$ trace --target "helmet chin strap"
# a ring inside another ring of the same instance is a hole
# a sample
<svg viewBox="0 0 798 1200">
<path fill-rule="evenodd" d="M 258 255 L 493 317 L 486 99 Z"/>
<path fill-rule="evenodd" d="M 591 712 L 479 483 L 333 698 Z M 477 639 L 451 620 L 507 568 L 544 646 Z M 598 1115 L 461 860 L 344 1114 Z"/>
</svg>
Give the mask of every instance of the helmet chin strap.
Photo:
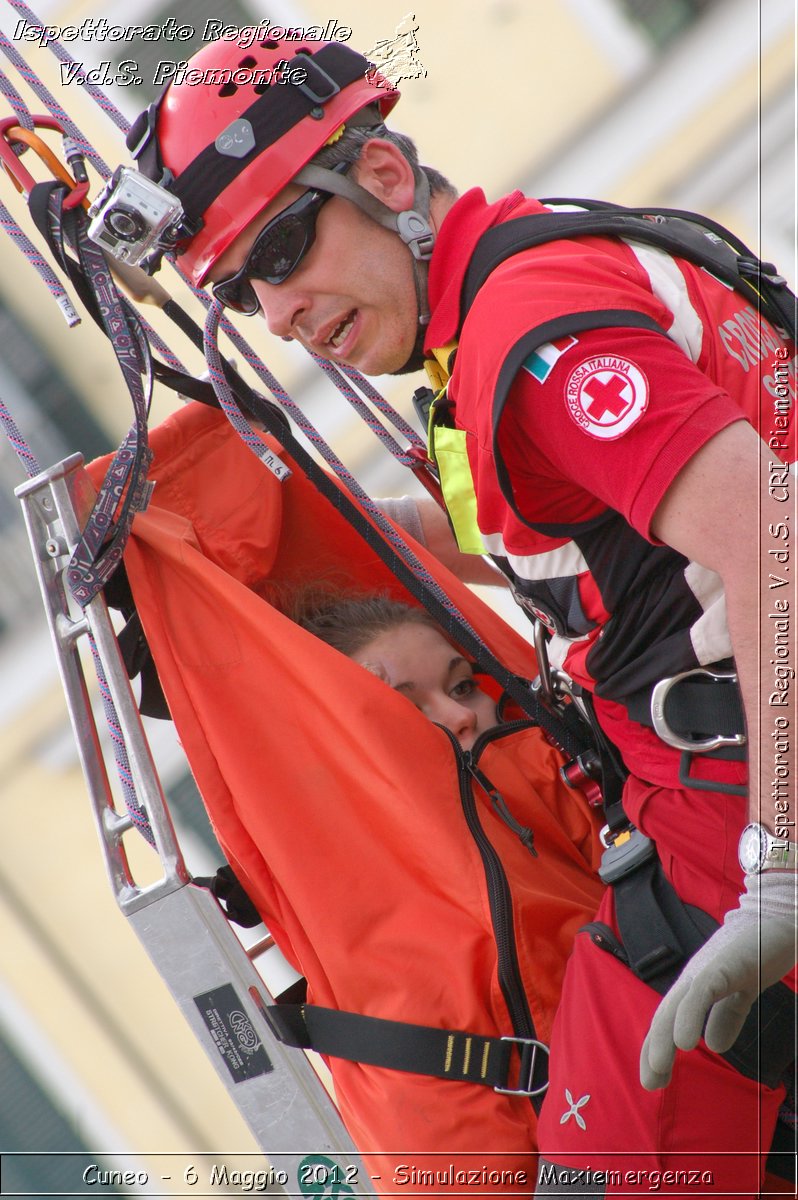
<svg viewBox="0 0 798 1200">
<path fill-rule="evenodd" d="M 435 241 L 435 234 L 429 223 L 430 194 L 429 183 L 424 172 L 420 170 L 414 193 L 414 208 L 397 214 L 367 190 L 346 176 L 309 163 L 293 177 L 293 182 L 339 195 L 349 200 L 384 228 L 396 233 L 410 250 L 412 257 L 413 274 L 417 300 L 419 332 L 413 354 L 413 360 L 417 357 L 419 338 L 423 341 L 423 332 L 430 319 L 427 295 L 428 262 L 431 257 Z"/>
</svg>

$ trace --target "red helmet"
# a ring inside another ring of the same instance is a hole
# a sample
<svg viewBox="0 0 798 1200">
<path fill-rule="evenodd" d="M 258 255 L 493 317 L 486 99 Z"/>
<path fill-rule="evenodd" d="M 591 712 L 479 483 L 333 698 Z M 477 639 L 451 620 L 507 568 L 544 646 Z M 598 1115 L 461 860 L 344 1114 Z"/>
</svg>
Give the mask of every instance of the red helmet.
<svg viewBox="0 0 798 1200">
<path fill-rule="evenodd" d="M 180 256 L 180 263 L 199 286 L 216 260 L 247 225 L 354 114 L 377 102 L 383 118 L 397 102 L 400 92 L 373 70 L 365 58 L 342 43 L 270 38 L 243 49 L 235 43 L 216 41 L 199 51 L 147 115 L 142 137 L 143 114 L 132 130 L 128 142 L 143 171 L 158 180 L 166 168 L 168 185 L 181 199 L 189 222 L 203 222 Z"/>
</svg>

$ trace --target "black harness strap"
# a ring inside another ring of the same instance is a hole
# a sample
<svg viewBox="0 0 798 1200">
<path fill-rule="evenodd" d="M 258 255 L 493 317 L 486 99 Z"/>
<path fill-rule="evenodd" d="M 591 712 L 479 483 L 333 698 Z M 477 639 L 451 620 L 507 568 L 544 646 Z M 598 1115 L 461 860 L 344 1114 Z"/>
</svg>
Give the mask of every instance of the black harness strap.
<svg viewBox="0 0 798 1200">
<path fill-rule="evenodd" d="M 730 736 L 746 733 L 744 712 L 739 687 L 733 683 L 713 683 L 699 678 L 681 678 L 668 694 L 664 707 L 664 716 L 671 729 L 680 736 L 706 737 L 715 734 Z M 650 690 L 645 690 L 623 700 L 631 718 L 643 724 L 652 726 Z M 713 665 L 713 669 L 733 670 L 732 660 Z"/>
<path fill-rule="evenodd" d="M 279 1005 L 265 1007 L 263 1011 L 279 1040 L 287 1045 L 361 1063 L 453 1081 L 475 1083 L 513 1094 L 528 1096 L 538 1109 L 547 1085 L 547 1048 L 533 1039 L 501 1038 L 387 1020 L 311 1005 Z M 520 1050 L 521 1068 L 515 1066 L 513 1048 Z"/>
<path fill-rule="evenodd" d="M 623 946 L 634 974 L 663 994 L 677 978 L 685 960 L 693 955 L 717 928 L 717 923 L 700 909 L 682 902 L 665 875 L 658 858 L 654 855 L 630 874 L 620 879 L 613 885 L 618 926 Z"/>
<path fill-rule="evenodd" d="M 796 299 L 772 264 L 761 262 L 748 247 L 722 226 L 699 215 L 679 210 L 661 210 L 627 209 L 586 200 L 546 200 L 552 204 L 570 203 L 585 207 L 587 211 L 565 213 L 547 212 L 520 217 L 490 228 L 479 240 L 465 277 L 461 294 L 461 319 L 465 316 L 479 289 L 492 271 L 511 255 L 554 240 L 601 236 L 637 241 L 690 261 L 714 275 L 762 309 L 778 325 L 783 325 L 792 337 L 796 337 Z"/>
</svg>

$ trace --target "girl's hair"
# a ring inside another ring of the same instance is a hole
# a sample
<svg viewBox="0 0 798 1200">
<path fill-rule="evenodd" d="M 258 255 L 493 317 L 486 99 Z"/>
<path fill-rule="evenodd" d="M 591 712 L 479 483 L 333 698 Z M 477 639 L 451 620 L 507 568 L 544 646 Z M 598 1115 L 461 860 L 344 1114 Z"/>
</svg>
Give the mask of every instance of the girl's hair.
<svg viewBox="0 0 798 1200">
<path fill-rule="evenodd" d="M 296 623 L 348 657 L 354 655 L 376 637 L 406 623 L 422 624 L 439 631 L 439 627 L 425 609 L 399 602 L 384 593 L 343 596 L 317 592 L 299 596 L 295 601 L 292 616 Z"/>
</svg>

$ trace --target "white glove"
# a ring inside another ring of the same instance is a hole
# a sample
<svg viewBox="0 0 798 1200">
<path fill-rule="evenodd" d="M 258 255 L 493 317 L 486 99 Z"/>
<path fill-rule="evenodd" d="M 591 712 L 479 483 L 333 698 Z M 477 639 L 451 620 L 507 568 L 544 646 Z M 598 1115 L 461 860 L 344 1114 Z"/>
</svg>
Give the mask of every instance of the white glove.
<svg viewBox="0 0 798 1200">
<path fill-rule="evenodd" d="M 642 1048 L 640 1071 L 641 1084 L 650 1091 L 665 1087 L 670 1081 L 676 1049 L 691 1050 L 698 1044 L 709 1012 L 704 1037 L 709 1049 L 723 1053 L 733 1045 L 758 994 L 787 974 L 798 960 L 796 940 L 796 888 L 798 877 L 793 871 L 768 871 L 746 877 L 746 891 L 741 895 L 739 907 L 727 913 L 721 926 L 687 963 L 680 976 L 658 1006 Z"/>
</svg>

